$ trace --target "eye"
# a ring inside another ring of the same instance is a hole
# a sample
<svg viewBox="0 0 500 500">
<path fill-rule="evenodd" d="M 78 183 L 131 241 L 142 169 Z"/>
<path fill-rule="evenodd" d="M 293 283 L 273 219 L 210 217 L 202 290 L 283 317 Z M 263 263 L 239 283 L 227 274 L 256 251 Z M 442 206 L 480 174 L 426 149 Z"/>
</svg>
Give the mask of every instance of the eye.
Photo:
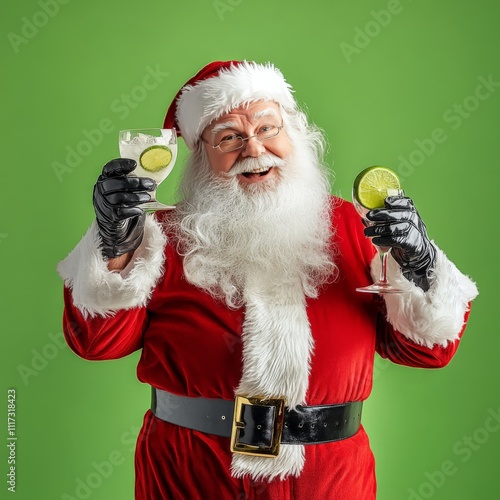
<svg viewBox="0 0 500 500">
<path fill-rule="evenodd" d="M 259 132 L 268 132 L 272 130 L 277 127 L 271 125 L 265 125 L 261 127 Z"/>
<path fill-rule="evenodd" d="M 240 136 L 236 134 L 229 134 L 231 135 L 224 136 L 221 140 L 220 142 L 232 141 L 234 140 L 241 139 L 241 136 Z"/>
</svg>

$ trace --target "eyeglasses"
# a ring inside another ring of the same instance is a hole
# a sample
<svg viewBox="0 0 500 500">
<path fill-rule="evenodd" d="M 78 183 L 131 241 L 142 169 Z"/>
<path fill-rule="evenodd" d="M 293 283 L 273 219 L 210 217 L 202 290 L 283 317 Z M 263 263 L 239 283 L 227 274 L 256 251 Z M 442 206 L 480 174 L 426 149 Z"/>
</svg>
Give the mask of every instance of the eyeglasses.
<svg viewBox="0 0 500 500">
<path fill-rule="evenodd" d="M 283 127 L 283 123 L 281 126 L 264 126 L 254 135 L 249 137 L 243 138 L 240 135 L 232 134 L 225 137 L 216 145 L 212 145 L 202 138 L 203 141 L 210 145 L 214 149 L 218 148 L 223 153 L 232 152 L 242 148 L 244 146 L 244 142 L 255 137 L 261 142 L 277 136 Z"/>
</svg>

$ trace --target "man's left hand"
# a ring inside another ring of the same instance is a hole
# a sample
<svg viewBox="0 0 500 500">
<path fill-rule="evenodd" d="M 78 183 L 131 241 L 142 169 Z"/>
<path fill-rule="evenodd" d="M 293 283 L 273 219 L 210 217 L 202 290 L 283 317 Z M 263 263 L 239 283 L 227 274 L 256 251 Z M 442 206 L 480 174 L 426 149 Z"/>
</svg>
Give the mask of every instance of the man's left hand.
<svg viewBox="0 0 500 500">
<path fill-rule="evenodd" d="M 412 200 L 408 197 L 394 196 L 385 199 L 386 208 L 370 210 L 365 218 L 372 224 L 364 230 L 365 235 L 372 238 L 373 244 L 382 247 L 390 247 L 392 256 L 400 266 L 406 278 L 413 281 L 426 292 L 429 287 L 429 274 L 434 265 L 435 257 L 435 249 L 427 237 L 426 227 L 415 208 Z"/>
</svg>

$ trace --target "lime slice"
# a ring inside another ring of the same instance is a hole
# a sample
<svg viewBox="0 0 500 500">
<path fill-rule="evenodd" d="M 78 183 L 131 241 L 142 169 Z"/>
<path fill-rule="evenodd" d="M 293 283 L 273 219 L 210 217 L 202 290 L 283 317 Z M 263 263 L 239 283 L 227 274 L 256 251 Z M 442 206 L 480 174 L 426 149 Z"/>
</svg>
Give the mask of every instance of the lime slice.
<svg viewBox="0 0 500 500">
<path fill-rule="evenodd" d="M 396 173 L 387 167 L 381 166 L 373 166 L 365 169 L 359 173 L 354 182 L 353 189 L 353 195 L 360 204 L 367 209 L 384 208 L 385 197 L 389 196 L 389 192 L 394 192 L 394 190 L 401 190 L 400 181 Z"/>
<path fill-rule="evenodd" d="M 141 165 L 146 171 L 153 172 L 157 172 L 163 169 L 169 165 L 172 160 L 172 152 L 167 146 L 161 145 L 154 145 L 144 150 L 141 155 L 139 160 Z"/>
</svg>

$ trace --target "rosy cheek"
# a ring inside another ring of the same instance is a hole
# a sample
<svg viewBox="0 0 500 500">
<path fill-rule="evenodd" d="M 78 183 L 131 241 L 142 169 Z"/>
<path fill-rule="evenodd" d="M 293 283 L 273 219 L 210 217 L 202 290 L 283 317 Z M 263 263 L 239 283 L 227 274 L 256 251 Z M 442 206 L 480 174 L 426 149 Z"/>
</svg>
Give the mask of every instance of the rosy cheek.
<svg viewBox="0 0 500 500">
<path fill-rule="evenodd" d="M 288 156 L 288 152 L 286 148 L 280 145 L 278 145 L 274 147 L 269 149 L 270 152 L 276 156 L 283 159 L 287 157 L 285 156 Z"/>
<path fill-rule="evenodd" d="M 223 158 L 219 157 L 218 158 L 214 158 L 211 163 L 213 172 L 217 175 L 222 175 L 226 173 L 230 170 L 234 163 L 234 162 L 230 161 L 229 162 L 227 158 Z"/>
</svg>

